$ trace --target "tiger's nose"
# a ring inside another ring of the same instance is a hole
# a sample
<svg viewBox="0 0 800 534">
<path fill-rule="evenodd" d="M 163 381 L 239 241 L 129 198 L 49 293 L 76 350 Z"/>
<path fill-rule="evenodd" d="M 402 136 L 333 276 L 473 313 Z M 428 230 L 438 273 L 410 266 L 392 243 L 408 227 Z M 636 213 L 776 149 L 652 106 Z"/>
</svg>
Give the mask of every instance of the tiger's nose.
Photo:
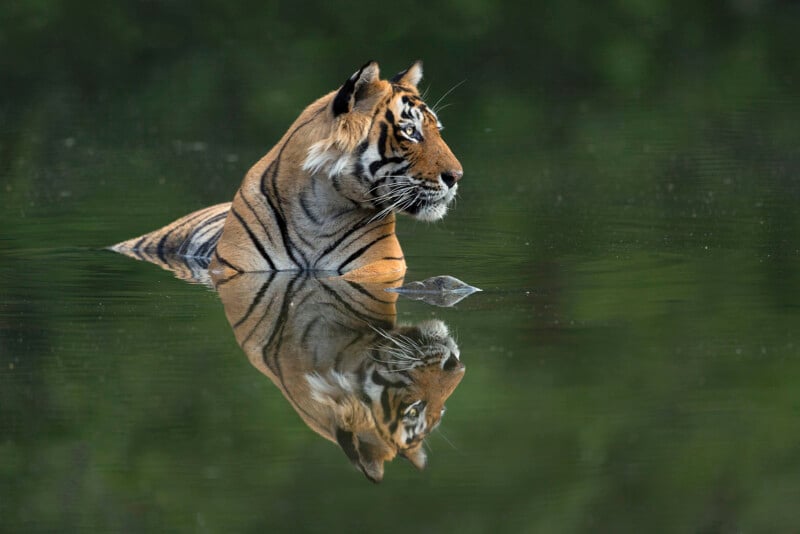
<svg viewBox="0 0 800 534">
<path fill-rule="evenodd" d="M 451 371 L 465 367 L 455 355 L 450 355 L 448 359 L 442 364 L 443 371 Z"/>
<path fill-rule="evenodd" d="M 458 181 L 460 180 L 463 175 L 463 171 L 459 170 L 452 170 L 450 171 L 442 172 L 441 175 L 442 180 L 447 187 L 450 188 Z"/>
</svg>

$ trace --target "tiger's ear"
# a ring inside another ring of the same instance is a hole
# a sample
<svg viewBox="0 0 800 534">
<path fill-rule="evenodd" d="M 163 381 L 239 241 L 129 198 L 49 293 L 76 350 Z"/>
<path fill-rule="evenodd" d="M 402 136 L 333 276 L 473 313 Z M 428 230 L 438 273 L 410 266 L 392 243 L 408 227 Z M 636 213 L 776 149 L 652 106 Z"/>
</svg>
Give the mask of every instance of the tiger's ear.
<svg viewBox="0 0 800 534">
<path fill-rule="evenodd" d="M 425 468 L 427 461 L 427 456 L 421 443 L 420 445 L 414 449 L 410 449 L 402 453 L 404 457 L 410 461 L 418 470 L 422 470 Z"/>
<path fill-rule="evenodd" d="M 359 467 L 368 479 L 375 483 L 381 482 L 384 475 L 384 460 L 380 448 L 362 440 L 360 440 L 357 445 L 360 461 Z"/>
<path fill-rule="evenodd" d="M 359 441 L 353 433 L 337 427 L 336 432 L 336 440 L 339 445 L 353 464 L 372 482 L 377 483 L 382 481 L 384 474 L 384 461 L 377 449 L 365 442 Z"/>
<path fill-rule="evenodd" d="M 334 116 L 338 116 L 352 110 L 356 103 L 363 95 L 365 89 L 371 84 L 375 83 L 379 80 L 380 72 L 378 63 L 374 61 L 370 61 L 348 78 L 339 90 L 334 98 L 332 107 Z"/>
<path fill-rule="evenodd" d="M 417 60 L 407 69 L 400 72 L 390 79 L 391 82 L 397 84 L 409 86 L 416 88 L 423 76 L 422 60 Z"/>
</svg>

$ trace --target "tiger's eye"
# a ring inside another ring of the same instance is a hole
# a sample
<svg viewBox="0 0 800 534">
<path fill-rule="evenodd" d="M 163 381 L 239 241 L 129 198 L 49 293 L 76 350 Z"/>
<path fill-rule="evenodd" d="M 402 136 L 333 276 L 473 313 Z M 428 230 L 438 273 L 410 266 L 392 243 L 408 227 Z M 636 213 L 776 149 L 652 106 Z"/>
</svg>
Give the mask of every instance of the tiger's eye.
<svg viewBox="0 0 800 534">
<path fill-rule="evenodd" d="M 407 125 L 404 131 L 407 136 L 413 136 L 415 130 L 414 126 L 410 125 L 408 127 Z"/>
<path fill-rule="evenodd" d="M 408 412 L 408 416 L 413 417 L 417 417 L 418 414 L 418 410 L 415 408 L 411 408 Z"/>
</svg>

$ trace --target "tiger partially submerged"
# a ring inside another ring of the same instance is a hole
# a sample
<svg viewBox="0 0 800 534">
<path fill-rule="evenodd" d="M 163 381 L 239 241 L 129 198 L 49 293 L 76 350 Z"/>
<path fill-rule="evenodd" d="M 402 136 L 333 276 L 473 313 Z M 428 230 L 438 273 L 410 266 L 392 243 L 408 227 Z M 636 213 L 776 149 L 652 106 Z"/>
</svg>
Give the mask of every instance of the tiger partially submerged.
<svg viewBox="0 0 800 534">
<path fill-rule="evenodd" d="M 406 265 L 395 231 L 395 213 L 402 212 L 421 220 L 434 221 L 443 217 L 455 196 L 463 168 L 441 136 L 442 126 L 434 110 L 425 104 L 416 88 L 423 74 L 420 61 L 388 80 L 380 80 L 378 63 L 370 62 L 357 71 L 339 88 L 308 106 L 274 147 L 250 169 L 232 201 L 196 211 L 160 229 L 113 246 L 113 250 L 169 268 L 170 256 L 191 258 L 210 269 L 211 277 L 225 279 L 236 273 L 260 271 L 326 271 L 352 278 L 403 275 Z"/>
</svg>

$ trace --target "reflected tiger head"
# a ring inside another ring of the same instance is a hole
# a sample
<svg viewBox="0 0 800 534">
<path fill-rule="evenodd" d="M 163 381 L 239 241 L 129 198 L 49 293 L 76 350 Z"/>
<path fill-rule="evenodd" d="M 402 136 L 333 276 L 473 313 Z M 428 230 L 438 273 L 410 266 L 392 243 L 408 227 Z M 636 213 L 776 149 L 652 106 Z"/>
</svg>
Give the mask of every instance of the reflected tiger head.
<svg viewBox="0 0 800 534">
<path fill-rule="evenodd" d="M 445 324 L 435 319 L 390 331 L 376 329 L 378 345 L 370 349 L 370 360 L 363 370 L 363 382 L 354 387 L 352 378 L 332 372 L 325 376 L 315 373 L 307 376 L 315 400 L 330 406 L 336 413 L 335 439 L 352 463 L 374 482 L 379 482 L 383 477 L 385 461 L 390 461 L 398 455 L 409 460 L 418 470 L 426 466 L 426 455 L 422 441 L 438 427 L 445 412 L 445 402 L 462 379 L 465 367 L 460 360 L 459 350 Z M 361 399 L 355 395 L 359 390 Z"/>
<path fill-rule="evenodd" d="M 378 63 L 369 62 L 348 78 L 340 89 L 330 95 L 333 121 L 327 136 L 310 146 L 303 168 L 313 173 L 328 174 L 338 192 L 361 206 L 379 210 L 377 217 L 395 212 L 403 212 L 421 220 L 432 221 L 442 218 L 455 196 L 463 168 L 441 136 L 442 125 L 435 111 L 422 100 L 417 87 L 422 77 L 422 65 L 419 61 L 389 80 L 380 80 Z"/>
</svg>

